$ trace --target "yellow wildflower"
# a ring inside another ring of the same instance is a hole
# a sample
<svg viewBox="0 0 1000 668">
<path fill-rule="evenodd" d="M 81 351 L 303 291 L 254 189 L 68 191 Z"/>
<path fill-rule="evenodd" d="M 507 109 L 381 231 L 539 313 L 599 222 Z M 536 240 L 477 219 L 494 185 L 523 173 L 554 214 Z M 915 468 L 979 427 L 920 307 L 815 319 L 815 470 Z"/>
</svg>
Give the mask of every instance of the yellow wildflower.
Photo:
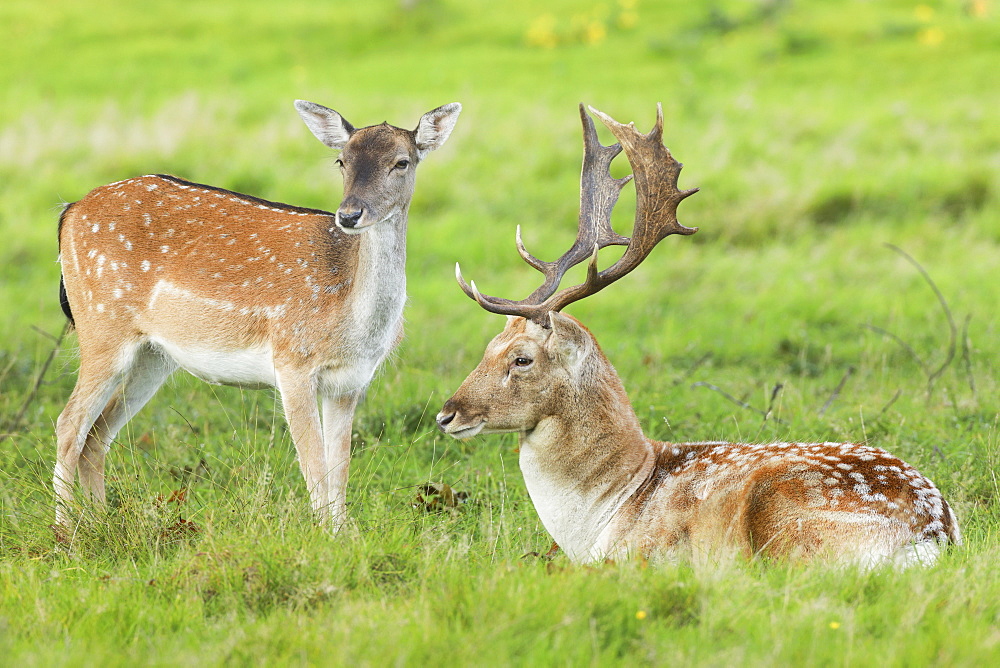
<svg viewBox="0 0 1000 668">
<path fill-rule="evenodd" d="M 919 43 L 926 46 L 935 47 L 942 43 L 944 39 L 944 32 L 940 28 L 934 27 L 930 27 L 917 32 L 917 39 Z"/>
<path fill-rule="evenodd" d="M 534 20 L 529 27 L 526 33 L 526 40 L 530 46 L 537 46 L 545 48 L 553 48 L 558 45 L 558 37 L 555 31 L 556 20 L 552 14 L 543 14 Z"/>
<path fill-rule="evenodd" d="M 597 21 L 592 21 L 586 26 L 583 38 L 587 44 L 595 44 L 603 41 L 606 36 L 606 29 L 604 25 Z"/>
<path fill-rule="evenodd" d="M 635 27 L 638 21 L 638 13 L 633 10 L 627 10 L 618 15 L 617 22 L 619 27 L 626 30 Z"/>
</svg>

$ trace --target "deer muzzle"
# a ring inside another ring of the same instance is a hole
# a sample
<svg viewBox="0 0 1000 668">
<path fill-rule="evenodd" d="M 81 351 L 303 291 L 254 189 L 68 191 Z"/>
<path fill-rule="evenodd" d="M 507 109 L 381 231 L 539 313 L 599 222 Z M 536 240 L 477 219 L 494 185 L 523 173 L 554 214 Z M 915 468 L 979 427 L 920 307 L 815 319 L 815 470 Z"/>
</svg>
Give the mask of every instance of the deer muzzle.
<svg viewBox="0 0 1000 668">
<path fill-rule="evenodd" d="M 344 198 L 336 212 L 336 223 L 347 233 L 359 233 L 368 227 L 379 221 L 378 212 L 365 201 L 354 195 L 349 195 Z"/>
<path fill-rule="evenodd" d="M 357 227 L 363 214 L 363 209 L 346 213 L 338 211 L 337 216 L 337 221 L 340 226 L 346 229 L 353 229 Z"/>
<path fill-rule="evenodd" d="M 481 432 L 486 423 L 485 417 L 464 415 L 451 398 L 438 414 L 436 420 L 439 429 L 444 433 L 459 439 L 471 438 Z"/>
</svg>

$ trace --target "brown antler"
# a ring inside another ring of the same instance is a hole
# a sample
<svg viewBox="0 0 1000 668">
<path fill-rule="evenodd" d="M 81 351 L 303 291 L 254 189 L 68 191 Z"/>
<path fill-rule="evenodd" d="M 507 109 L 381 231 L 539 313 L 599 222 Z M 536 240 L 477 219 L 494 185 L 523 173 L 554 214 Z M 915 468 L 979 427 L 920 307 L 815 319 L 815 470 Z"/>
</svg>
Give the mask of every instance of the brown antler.
<svg viewBox="0 0 1000 668">
<path fill-rule="evenodd" d="M 682 165 L 674 160 L 662 141 L 663 122 L 661 105 L 657 104 L 657 121 L 652 131 L 644 135 L 636 131 L 633 122 L 625 125 L 591 107 L 590 112 L 600 118 L 620 142 L 611 146 L 603 146 L 598 140 L 593 123 L 581 103 L 580 110 L 584 128 L 584 156 L 581 180 L 581 206 L 577 239 L 569 251 L 554 262 L 542 262 L 524 250 L 518 226 L 517 245 L 522 258 L 545 275 L 545 282 L 524 300 L 516 301 L 480 294 L 474 283 L 467 284 L 456 264 L 456 276 L 463 290 L 486 310 L 496 313 L 522 316 L 546 325 L 548 312 L 560 310 L 573 302 L 599 291 L 631 271 L 645 259 L 659 241 L 672 234 L 690 235 L 698 230 L 679 225 L 676 216 L 677 205 L 685 198 L 697 192 L 697 188 L 680 192 L 677 182 Z M 610 224 L 611 212 L 624 186 L 634 175 L 637 197 L 635 224 L 631 239 L 615 233 Z M 555 292 L 565 272 L 588 257 L 590 262 L 585 283 Z M 627 244 L 628 248 L 617 262 L 602 272 L 597 269 L 598 251 L 606 246 Z M 612 178 L 609 170 L 611 161 L 624 149 L 634 174 L 620 179 Z"/>
<path fill-rule="evenodd" d="M 518 225 L 516 236 L 517 247 L 522 259 L 545 275 L 545 282 L 530 295 L 520 302 L 479 294 L 474 284 L 470 287 L 464 280 L 456 265 L 456 274 L 459 282 L 465 292 L 487 310 L 505 314 L 520 314 L 519 305 L 539 305 L 554 294 L 565 272 L 590 257 L 596 246 L 601 248 L 611 245 L 628 245 L 629 239 L 614 232 L 610 223 L 611 212 L 617 201 L 623 186 L 632 179 L 632 174 L 618 180 L 610 176 L 610 163 L 622 150 L 620 145 L 604 146 L 599 142 L 593 121 L 586 112 L 584 105 L 580 103 L 579 108 L 583 126 L 584 154 L 581 176 L 581 200 L 577 239 L 571 248 L 555 262 L 543 262 L 526 251 Z"/>
</svg>

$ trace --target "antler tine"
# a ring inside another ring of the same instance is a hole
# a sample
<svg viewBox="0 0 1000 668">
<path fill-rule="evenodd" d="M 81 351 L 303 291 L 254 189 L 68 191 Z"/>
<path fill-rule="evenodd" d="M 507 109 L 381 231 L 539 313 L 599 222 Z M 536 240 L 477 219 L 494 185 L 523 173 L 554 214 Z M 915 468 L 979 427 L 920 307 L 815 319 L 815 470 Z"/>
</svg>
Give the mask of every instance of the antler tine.
<svg viewBox="0 0 1000 668">
<path fill-rule="evenodd" d="M 456 262 L 456 279 L 464 293 L 474 300 L 486 311 L 504 315 L 520 315 L 531 318 L 537 318 L 540 312 L 538 307 L 502 298 L 482 294 L 478 289 L 474 281 L 466 282 L 461 272 L 460 265 Z"/>
<path fill-rule="evenodd" d="M 521 302 L 482 294 L 476 286 L 474 281 L 468 282 L 463 277 L 459 263 L 456 263 L 455 271 L 456 279 L 464 293 L 477 302 L 481 307 L 489 312 L 506 315 L 523 315 L 527 317 L 538 317 L 526 299 Z M 516 242 L 520 255 L 528 264 L 549 276 L 551 269 L 556 263 L 543 262 L 528 253 L 524 247 L 520 232 L 520 225 L 518 225 L 516 235 Z"/>
<path fill-rule="evenodd" d="M 455 271 L 456 279 L 460 286 L 467 296 L 473 299 L 485 309 L 490 310 L 491 303 L 488 298 L 484 297 L 479 291 L 475 284 L 475 280 L 471 282 L 471 285 L 465 281 L 461 271 L 460 264 L 456 262 Z"/>
<path fill-rule="evenodd" d="M 519 224 L 516 229 L 516 235 L 515 239 L 518 252 L 524 261 L 534 268 L 544 273 L 547 271 L 549 266 L 555 264 L 542 261 L 529 253 L 524 246 L 521 234 L 521 227 Z"/>
</svg>

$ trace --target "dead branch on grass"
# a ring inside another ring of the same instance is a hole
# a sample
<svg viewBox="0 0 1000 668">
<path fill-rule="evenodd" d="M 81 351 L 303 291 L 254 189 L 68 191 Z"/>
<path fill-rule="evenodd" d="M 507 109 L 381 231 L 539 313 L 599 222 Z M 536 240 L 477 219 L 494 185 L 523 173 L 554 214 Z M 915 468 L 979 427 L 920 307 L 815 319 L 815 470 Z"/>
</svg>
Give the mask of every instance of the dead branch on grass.
<svg viewBox="0 0 1000 668">
<path fill-rule="evenodd" d="M 32 386 L 16 415 L 8 422 L 0 436 L 0 444 L 12 436 L 21 426 L 25 415 L 35 400 L 44 380 L 45 375 L 59 350 L 65 337 L 71 329 L 71 325 L 67 321 L 57 338 L 34 327 L 35 331 L 54 341 L 53 346 L 37 374 Z"/>
<path fill-rule="evenodd" d="M 822 417 L 832 404 L 839 396 L 849 378 L 855 371 L 855 366 L 849 366 L 844 375 L 830 396 L 818 412 L 818 416 Z"/>
<path fill-rule="evenodd" d="M 720 394 L 732 403 L 740 407 L 756 413 L 761 416 L 765 422 L 770 419 L 780 424 L 784 424 L 783 420 L 772 416 L 773 405 L 778 395 L 783 388 L 783 384 L 777 383 L 773 389 L 767 410 L 761 410 L 744 401 L 738 399 L 716 385 L 704 381 L 700 381 L 691 385 L 692 388 L 701 387 L 705 387 Z"/>
<path fill-rule="evenodd" d="M 944 361 L 936 368 L 932 368 L 929 362 L 925 362 L 905 340 L 898 336 L 881 328 L 871 325 L 864 326 L 875 332 L 891 338 L 916 360 L 927 377 L 927 393 L 931 394 L 935 382 L 953 361 L 956 354 L 958 338 L 958 328 L 946 299 L 927 271 L 913 257 L 897 246 L 887 242 L 885 246 L 898 254 L 915 267 L 921 276 L 934 293 L 946 318 L 949 329 L 949 337 Z"/>
</svg>

